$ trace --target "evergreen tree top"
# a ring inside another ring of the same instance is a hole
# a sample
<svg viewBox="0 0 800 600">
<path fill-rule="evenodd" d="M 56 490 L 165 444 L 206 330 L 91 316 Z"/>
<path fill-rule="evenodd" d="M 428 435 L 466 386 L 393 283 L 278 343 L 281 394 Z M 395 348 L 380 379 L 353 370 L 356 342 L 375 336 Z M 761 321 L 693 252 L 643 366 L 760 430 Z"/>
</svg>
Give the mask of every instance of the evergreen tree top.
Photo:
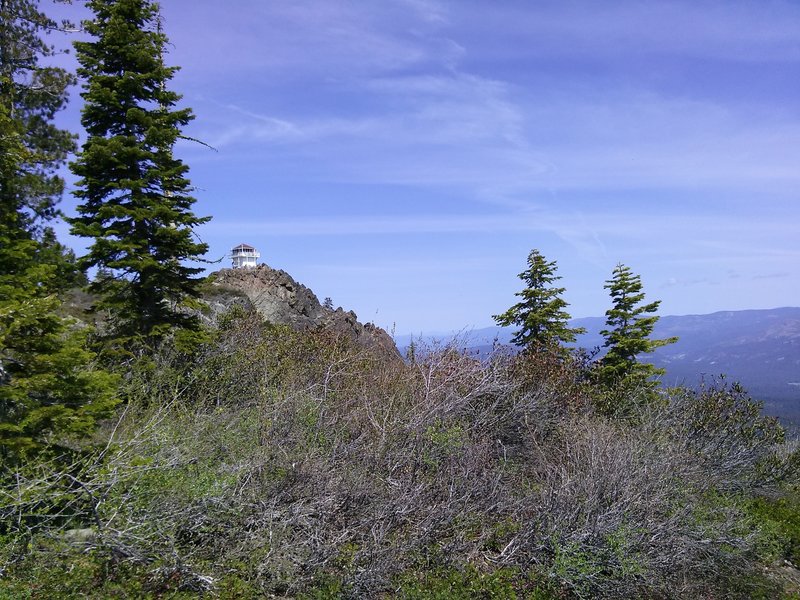
<svg viewBox="0 0 800 600">
<path fill-rule="evenodd" d="M 676 342 L 678 338 L 650 339 L 659 317 L 655 314 L 661 301 L 646 302 L 640 275 L 634 275 L 630 268 L 622 264 L 618 264 L 613 271 L 611 279 L 607 280 L 604 287 L 609 290 L 612 301 L 612 307 L 606 311 L 606 328 L 600 332 L 605 338 L 604 347 L 608 348 L 606 355 L 600 360 L 595 371 L 596 379 L 611 390 L 616 386 L 651 388 L 654 384 L 653 377 L 665 373 L 651 364 L 639 362 L 639 355 L 651 353 L 658 348 Z"/>
<path fill-rule="evenodd" d="M 516 293 L 522 300 L 501 314 L 492 316 L 500 326 L 510 326 L 515 325 L 520 327 L 512 339 L 512 343 L 533 350 L 558 348 L 563 343 L 574 342 L 577 335 L 585 331 L 581 328 L 570 328 L 567 324 L 571 316 L 564 310 L 569 304 L 560 297 L 566 288 L 550 285 L 562 277 L 556 275 L 556 261 L 548 261 L 538 250 L 534 249 L 529 253 L 527 261 L 528 268 L 517 276 L 526 284 L 524 289 Z"/>
<path fill-rule="evenodd" d="M 82 202 L 77 208 L 78 216 L 69 220 L 74 234 L 95 239 L 87 255 L 81 259 L 83 267 L 98 267 L 111 276 L 96 279 L 90 287 L 102 297 L 97 307 L 112 311 L 114 333 L 120 338 L 158 339 L 175 327 L 195 328 L 198 320 L 186 313 L 185 304 L 198 296 L 196 277 L 203 269 L 186 265 L 185 261 L 200 260 L 208 245 L 196 240 L 193 229 L 210 218 L 196 216 L 191 209 L 194 202 L 187 165 L 173 154 L 173 146 L 182 135 L 182 128 L 194 118 L 189 108 L 175 109 L 180 96 L 167 87 L 178 67 L 166 67 L 163 60 L 166 36 L 162 33 L 158 5 L 148 0 L 88 0 L 95 17 L 83 24 L 93 40 L 75 43 L 80 68 L 78 72 L 84 81 L 82 123 L 88 135 L 77 158 L 70 167 L 80 177 L 75 194 Z"/>
<path fill-rule="evenodd" d="M 143 0 L 90 0 L 87 5 L 95 12 L 95 19 L 84 21 L 84 28 L 96 40 L 74 43 L 80 59 L 78 75 L 86 82 L 82 96 L 87 102 L 82 114 L 82 124 L 90 136 L 143 136 L 153 127 L 182 127 L 194 118 L 190 109 L 168 110 L 176 105 L 182 96 L 166 88 L 166 82 L 172 78 L 179 67 L 164 65 L 163 56 L 167 38 L 161 31 L 157 4 Z M 178 137 L 169 135 L 167 129 L 152 133 L 162 136 L 160 140 L 153 139 L 154 143 L 169 147 Z"/>
<path fill-rule="evenodd" d="M 658 316 L 644 316 L 658 311 L 661 301 L 655 301 L 643 304 L 645 297 L 640 276 L 633 274 L 630 268 L 620 263 L 615 268 L 610 279 L 605 282 L 604 288 L 609 290 L 613 305 L 606 312 L 607 326 L 615 328 L 616 332 L 609 329 L 602 330 L 601 334 L 608 337 L 604 346 L 611 346 L 614 338 L 625 337 L 632 328 L 649 333 L 658 320 Z"/>
</svg>

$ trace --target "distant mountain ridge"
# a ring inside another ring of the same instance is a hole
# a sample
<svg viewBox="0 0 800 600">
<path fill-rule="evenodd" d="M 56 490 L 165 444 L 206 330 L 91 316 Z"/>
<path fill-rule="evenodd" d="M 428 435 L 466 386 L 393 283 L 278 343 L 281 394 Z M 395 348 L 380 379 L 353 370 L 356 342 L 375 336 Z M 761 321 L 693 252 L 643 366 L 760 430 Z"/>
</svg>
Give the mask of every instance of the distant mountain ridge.
<svg viewBox="0 0 800 600">
<path fill-rule="evenodd" d="M 761 310 L 725 311 L 702 315 L 665 316 L 658 319 L 653 338 L 679 337 L 678 342 L 661 348 L 642 358 L 668 370 L 663 380 L 667 385 L 680 384 L 695 386 L 701 379 L 725 375 L 729 381 L 738 381 L 756 398 L 765 401 L 765 412 L 800 424 L 800 306 Z M 467 332 L 463 335 L 466 349 L 482 355 L 490 352 L 495 340 L 501 344 L 509 344 L 514 328 L 490 327 Z M 599 332 L 605 327 L 605 317 L 591 317 L 571 320 L 570 326 L 586 328 L 587 333 L 578 337 L 577 346 L 591 349 L 602 346 L 603 339 Z M 402 353 L 408 344 L 408 338 L 397 338 Z"/>
</svg>

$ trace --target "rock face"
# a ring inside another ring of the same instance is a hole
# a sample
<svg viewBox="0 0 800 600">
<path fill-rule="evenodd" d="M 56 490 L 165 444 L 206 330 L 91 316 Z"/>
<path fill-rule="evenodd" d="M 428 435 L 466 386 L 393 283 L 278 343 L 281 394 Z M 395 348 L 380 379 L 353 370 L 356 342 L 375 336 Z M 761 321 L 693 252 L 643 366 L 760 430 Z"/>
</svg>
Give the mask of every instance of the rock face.
<svg viewBox="0 0 800 600">
<path fill-rule="evenodd" d="M 334 310 L 323 307 L 315 294 L 307 287 L 298 283 L 286 272 L 262 264 L 255 268 L 223 269 L 214 274 L 212 286 L 220 291 L 210 302 L 212 309 L 242 301 L 237 295 L 243 295 L 260 315 L 270 322 L 278 324 L 285 324 L 299 330 L 321 328 L 349 337 L 359 345 L 376 353 L 383 358 L 390 360 L 402 360 L 394 342 L 385 330 L 370 323 L 361 324 L 353 311 L 345 311 L 341 308 Z"/>
</svg>

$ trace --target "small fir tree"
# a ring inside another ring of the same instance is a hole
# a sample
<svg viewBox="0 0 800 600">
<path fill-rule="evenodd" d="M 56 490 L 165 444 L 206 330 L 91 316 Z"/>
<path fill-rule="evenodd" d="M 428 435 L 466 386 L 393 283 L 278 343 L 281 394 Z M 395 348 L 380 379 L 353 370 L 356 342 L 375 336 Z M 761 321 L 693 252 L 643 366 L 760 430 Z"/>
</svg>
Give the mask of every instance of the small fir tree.
<svg viewBox="0 0 800 600">
<path fill-rule="evenodd" d="M 659 317 L 654 314 L 660 305 L 660 301 L 646 303 L 640 276 L 632 274 L 630 268 L 619 263 L 604 287 L 609 290 L 613 305 L 606 313 L 606 328 L 600 332 L 605 338 L 604 347 L 608 348 L 606 355 L 602 358 L 596 371 L 597 379 L 608 388 L 622 384 L 626 387 L 632 385 L 648 387 L 655 385 L 653 377 L 664 373 L 664 369 L 658 369 L 652 364 L 639 362 L 638 356 L 652 352 L 658 348 L 676 342 L 676 337 L 661 339 L 649 339 Z"/>
<path fill-rule="evenodd" d="M 82 202 L 78 207 L 79 216 L 70 220 L 74 234 L 95 239 L 81 263 L 84 268 L 95 267 L 111 272 L 114 276 L 95 279 L 89 288 L 102 297 L 95 308 L 108 309 L 112 317 L 112 333 L 116 338 L 156 340 L 173 328 L 195 329 L 199 320 L 182 309 L 199 295 L 197 274 L 203 269 L 186 266 L 186 261 L 197 260 L 207 251 L 207 245 L 196 240 L 192 229 L 210 219 L 193 215 L 187 166 L 172 153 L 183 128 L 193 117 L 190 109 L 174 109 L 181 96 L 166 89 L 177 68 L 165 66 L 162 59 L 167 38 L 161 33 L 158 5 L 148 0 L 88 0 L 87 5 L 94 13 L 94 19 L 83 24 L 93 41 L 75 43 L 80 66 L 78 73 L 84 82 L 82 123 L 89 135 L 71 169 L 79 176 L 77 196 Z"/>
<path fill-rule="evenodd" d="M 585 332 L 584 328 L 572 328 L 568 326 L 570 315 L 564 310 L 569 304 L 560 297 L 566 288 L 551 285 L 562 277 L 555 275 L 557 269 L 555 261 L 547 261 L 537 249 L 530 251 L 527 261 L 529 267 L 518 276 L 527 285 L 521 292 L 515 293 L 523 299 L 502 314 L 492 316 L 499 326 L 516 326 L 520 327 L 513 337 L 511 342 L 529 351 L 539 351 L 545 349 L 563 349 L 562 344 L 576 341 L 576 336 Z"/>
</svg>

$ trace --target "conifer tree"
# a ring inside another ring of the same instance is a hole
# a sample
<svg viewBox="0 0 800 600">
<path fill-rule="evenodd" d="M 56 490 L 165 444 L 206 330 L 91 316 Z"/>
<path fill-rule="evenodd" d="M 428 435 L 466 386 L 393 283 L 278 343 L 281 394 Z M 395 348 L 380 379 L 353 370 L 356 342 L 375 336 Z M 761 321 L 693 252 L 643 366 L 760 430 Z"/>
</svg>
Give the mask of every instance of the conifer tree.
<svg viewBox="0 0 800 600">
<path fill-rule="evenodd" d="M 114 277 L 97 278 L 89 288 L 102 296 L 97 306 L 111 311 L 113 334 L 120 339 L 157 340 L 173 327 L 193 329 L 198 320 L 180 309 L 199 294 L 196 276 L 202 269 L 186 266 L 185 262 L 201 258 L 208 246 L 195 240 L 193 228 L 209 220 L 193 215 L 187 166 L 172 153 L 183 128 L 193 117 L 190 109 L 175 109 L 180 96 L 166 88 L 178 67 L 166 67 L 162 59 L 167 38 L 161 33 L 158 5 L 148 0 L 90 0 L 86 3 L 95 16 L 83 25 L 94 41 L 74 43 L 80 67 L 77 74 L 84 80 L 82 123 L 88 136 L 71 170 L 81 178 L 75 195 L 83 202 L 77 208 L 79 216 L 70 220 L 74 234 L 95 239 L 81 263 L 85 268 L 94 267 L 109 271 Z"/>
<path fill-rule="evenodd" d="M 564 309 L 569 305 L 561 297 L 566 288 L 551 285 L 562 277 L 555 275 L 557 269 L 555 261 L 548 262 L 537 249 L 530 251 L 527 261 L 528 268 L 517 276 L 526 284 L 525 289 L 515 294 L 523 299 L 500 315 L 493 315 L 494 320 L 501 326 L 520 326 L 511 342 L 530 351 L 561 348 L 563 343 L 575 342 L 577 335 L 585 332 L 584 328 L 569 328 L 568 323 L 570 316 Z"/>
<path fill-rule="evenodd" d="M 57 173 L 73 143 L 71 134 L 52 125 L 53 114 L 64 105 L 70 76 L 60 69 L 41 66 L 39 61 L 53 52 L 42 40 L 43 33 L 57 25 L 37 10 L 34 0 L 0 0 L 0 464 L 4 470 L 41 451 L 56 448 L 64 438 L 90 433 L 97 420 L 109 414 L 114 405 L 114 379 L 108 374 L 92 368 L 93 354 L 84 348 L 85 329 L 56 315 L 60 302 L 54 293 L 64 284 L 58 278 L 59 261 L 51 256 L 57 242 L 46 224 L 57 212 L 56 205 L 65 184 Z"/>
<path fill-rule="evenodd" d="M 41 59 L 53 56 L 57 51 L 43 39 L 44 33 L 60 26 L 38 9 L 38 0 L 0 0 L 0 103 L 4 112 L 0 141 L 7 158 L 0 193 L 3 210 L 18 213 L 19 224 L 33 234 L 40 233 L 40 228 L 57 214 L 56 206 L 63 193 L 64 182 L 57 172 L 75 146 L 74 137 L 70 132 L 60 129 L 53 124 L 53 116 L 66 105 L 68 86 L 74 82 L 74 77 L 64 69 L 41 64 Z"/>
<path fill-rule="evenodd" d="M 55 269 L 54 283 L 56 292 L 62 294 L 70 290 L 84 288 L 89 284 L 87 275 L 79 269 L 76 256 L 74 250 L 60 243 L 52 227 L 45 227 L 39 237 L 37 260 L 42 263 L 52 265 Z"/>
<path fill-rule="evenodd" d="M 55 272 L 54 266 L 35 262 L 36 241 L 14 234 L 6 221 L 0 228 L 0 264 L 15 265 L 0 272 L 0 464 L 10 466 L 43 450 L 59 448 L 62 439 L 90 434 L 98 420 L 110 415 L 115 405 L 115 377 L 94 367 L 94 354 L 86 349 L 87 328 L 58 315 L 57 310 L 61 302 L 55 294 L 46 292 L 42 282 L 49 283 Z"/>
<path fill-rule="evenodd" d="M 640 276 L 632 273 L 630 268 L 619 263 L 604 287 L 609 290 L 613 305 L 606 313 L 606 328 L 600 332 L 605 338 L 604 347 L 609 349 L 601 361 L 596 372 L 599 381 L 609 387 L 620 384 L 652 387 L 654 376 L 663 374 L 664 370 L 656 368 L 653 364 L 639 362 L 638 356 L 652 352 L 658 348 L 676 342 L 678 338 L 656 339 L 649 339 L 659 317 L 653 314 L 657 311 L 660 301 L 646 303 Z"/>
</svg>

